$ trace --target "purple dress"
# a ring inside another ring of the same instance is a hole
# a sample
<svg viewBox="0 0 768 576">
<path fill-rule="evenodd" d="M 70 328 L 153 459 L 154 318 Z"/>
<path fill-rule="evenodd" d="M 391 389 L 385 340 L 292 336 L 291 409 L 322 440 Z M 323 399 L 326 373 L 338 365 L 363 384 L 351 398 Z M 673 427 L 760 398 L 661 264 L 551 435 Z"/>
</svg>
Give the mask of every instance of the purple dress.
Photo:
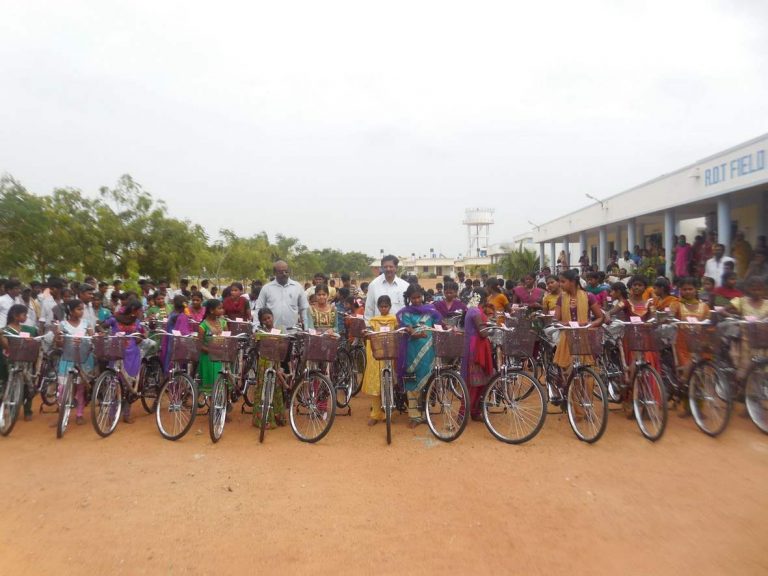
<svg viewBox="0 0 768 576">
<path fill-rule="evenodd" d="M 138 341 L 134 338 L 129 338 L 125 347 L 123 362 L 123 368 L 130 377 L 136 377 L 139 372 L 141 364 L 141 352 Z M 104 324 L 110 328 L 113 336 L 120 332 L 128 334 L 136 332 L 145 333 L 138 320 L 129 325 L 120 324 L 114 316 L 107 319 Z M 115 366 L 112 362 L 110 367 Z"/>
</svg>

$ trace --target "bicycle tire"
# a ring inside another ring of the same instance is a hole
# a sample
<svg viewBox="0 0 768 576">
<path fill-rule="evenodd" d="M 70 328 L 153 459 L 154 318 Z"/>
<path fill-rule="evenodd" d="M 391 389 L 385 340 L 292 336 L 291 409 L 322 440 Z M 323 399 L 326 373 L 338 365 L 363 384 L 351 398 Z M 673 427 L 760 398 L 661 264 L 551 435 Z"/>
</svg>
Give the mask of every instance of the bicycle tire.
<svg viewBox="0 0 768 576">
<path fill-rule="evenodd" d="M 295 436 L 300 440 L 309 443 L 314 443 L 325 437 L 331 429 L 335 416 L 336 406 L 334 398 L 335 392 L 333 385 L 325 375 L 316 370 L 310 370 L 306 377 L 296 384 L 291 395 L 290 408 L 290 423 Z"/>
<path fill-rule="evenodd" d="M 75 384 L 73 374 L 68 374 L 60 394 L 56 433 L 59 439 L 63 437 L 67 429 L 72 406 L 73 393 Z"/>
<path fill-rule="evenodd" d="M 712 437 L 716 437 L 724 431 L 728 424 L 732 410 L 732 401 L 728 383 L 723 374 L 711 360 L 703 360 L 695 364 L 688 378 L 688 398 L 690 410 L 694 421 L 701 431 Z"/>
<path fill-rule="evenodd" d="M 598 359 L 599 364 L 608 395 L 609 402 L 618 403 L 622 403 L 622 385 L 623 369 L 621 365 L 620 354 L 618 347 L 612 344 L 605 347 L 602 354 Z"/>
<path fill-rule="evenodd" d="M 53 406 L 57 404 L 58 380 L 57 369 L 61 355 L 61 350 L 55 349 L 45 356 L 38 375 L 38 387 L 42 402 L 46 406 Z"/>
<path fill-rule="evenodd" d="M 484 423 L 489 432 L 497 439 L 508 444 L 521 444 L 534 438 L 543 427 L 547 412 L 547 395 L 541 384 L 526 372 L 520 371 L 511 371 L 504 373 L 498 373 L 491 378 L 482 399 L 482 414 Z"/>
<path fill-rule="evenodd" d="M 0 406 L 0 435 L 4 436 L 8 436 L 15 426 L 23 399 L 25 384 L 23 376 L 18 372 L 12 371 L 9 375 L 3 390 L 2 399 Z"/>
<path fill-rule="evenodd" d="M 245 405 L 251 409 L 254 405 L 256 400 L 255 396 L 256 388 L 256 384 L 258 377 L 257 367 L 255 359 L 251 357 L 246 358 L 243 379 L 243 400 Z"/>
<path fill-rule="evenodd" d="M 583 366 L 574 370 L 569 380 L 567 399 L 567 411 L 569 422 L 576 436 L 581 440 L 587 443 L 593 443 L 600 439 L 605 431 L 607 425 L 608 409 L 607 392 L 604 384 L 595 370 L 590 367 Z M 583 410 L 583 415 L 577 413 L 577 406 Z M 587 424 L 582 429 L 581 423 Z"/>
<path fill-rule="evenodd" d="M 381 383 L 381 389 L 382 407 L 385 413 L 386 431 L 386 436 L 387 444 L 390 445 L 392 441 L 392 435 L 391 431 L 392 423 L 392 413 L 394 400 L 393 397 L 394 392 L 393 388 L 392 375 L 389 369 L 382 370 Z"/>
<path fill-rule="evenodd" d="M 768 363 L 756 363 L 751 366 L 746 378 L 745 395 L 745 402 L 747 411 L 754 424 L 763 432 L 768 434 Z"/>
<path fill-rule="evenodd" d="M 275 388 L 276 376 L 276 372 L 273 368 L 265 371 L 264 376 L 264 385 L 262 390 L 261 409 L 261 417 L 259 437 L 259 442 L 263 443 L 270 410 L 273 404 L 273 399 Z"/>
<path fill-rule="evenodd" d="M 424 400 L 426 418 L 428 426 L 435 437 L 443 442 L 451 442 L 460 437 L 467 425 L 469 414 L 468 404 L 469 400 L 469 393 L 465 382 L 458 372 L 451 370 L 445 370 L 439 374 L 432 374 L 427 382 Z M 432 408 L 437 406 L 441 409 L 433 412 Z M 459 401 L 454 407 L 454 400 Z M 438 426 L 442 423 L 442 427 Z"/>
<path fill-rule="evenodd" d="M 335 399 L 337 408 L 347 408 L 352 397 L 352 382 L 351 357 L 349 352 L 344 348 L 340 348 L 337 352 L 337 356 L 330 369 L 331 381 L 335 389 Z"/>
<path fill-rule="evenodd" d="M 107 369 L 100 374 L 95 383 L 93 389 L 91 409 L 91 422 L 96 432 L 102 437 L 107 437 L 113 433 L 118 423 L 122 408 L 122 385 L 118 375 L 113 369 Z"/>
<path fill-rule="evenodd" d="M 217 378 L 212 389 L 211 400 L 211 406 L 208 414 L 209 428 L 209 434 L 213 443 L 217 443 L 221 438 L 223 434 L 226 421 L 228 402 L 229 404 L 229 380 L 225 375 L 220 373 Z"/>
<path fill-rule="evenodd" d="M 633 381 L 633 406 L 636 423 L 644 437 L 655 442 L 663 436 L 668 420 L 668 406 L 666 389 L 659 373 L 651 365 L 642 365 L 637 368 Z"/>
<path fill-rule="evenodd" d="M 156 409 L 163 378 L 163 368 L 159 358 L 153 357 L 142 363 L 139 377 L 140 389 L 140 397 L 142 406 L 146 413 L 151 414 Z"/>
<path fill-rule="evenodd" d="M 175 441 L 186 435 L 191 428 L 197 415 L 196 402 L 197 391 L 195 383 L 185 373 L 176 373 L 165 382 L 158 395 L 157 407 L 155 411 L 156 421 L 160 434 L 167 440 Z"/>
<path fill-rule="evenodd" d="M 367 360 L 365 348 L 361 346 L 353 346 L 350 351 L 351 362 L 350 366 L 351 370 L 350 376 L 353 380 L 352 385 L 352 397 L 356 396 L 362 388 L 365 370 L 367 365 Z"/>
</svg>

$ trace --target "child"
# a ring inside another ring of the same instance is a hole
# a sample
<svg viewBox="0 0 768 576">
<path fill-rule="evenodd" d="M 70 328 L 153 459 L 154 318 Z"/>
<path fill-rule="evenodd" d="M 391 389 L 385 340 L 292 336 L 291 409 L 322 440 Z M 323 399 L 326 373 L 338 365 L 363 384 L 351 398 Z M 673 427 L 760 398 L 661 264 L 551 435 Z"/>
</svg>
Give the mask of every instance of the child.
<svg viewBox="0 0 768 576">
<path fill-rule="evenodd" d="M 201 381 L 200 391 L 210 394 L 221 367 L 221 362 L 211 360 L 208 354 L 208 350 L 207 346 L 214 336 L 219 336 L 227 327 L 226 320 L 223 319 L 224 311 L 222 304 L 218 299 L 213 298 L 206 301 L 205 306 L 205 318 L 198 328 L 201 345 L 201 351 L 199 357 L 198 373 Z"/>
<path fill-rule="evenodd" d="M 26 325 L 28 313 L 27 306 L 20 304 L 15 304 L 10 307 L 7 316 L 7 324 L 0 334 L 0 344 L 4 350 L 8 350 L 8 339 L 2 336 L 4 335 L 19 336 L 23 331 L 33 337 L 37 335 L 37 328 Z M 28 421 L 32 419 L 32 401 L 35 395 L 35 385 L 34 378 L 28 378 L 27 383 L 28 388 L 24 400 L 23 406 L 24 412 L 24 420 Z M 7 374 L 3 374 L 3 380 L 7 382 Z"/>
<path fill-rule="evenodd" d="M 486 289 L 480 288 L 476 290 L 480 299 L 479 304 L 468 309 L 464 325 L 465 329 L 464 350 L 461 366 L 461 373 L 468 387 L 470 416 L 473 420 L 478 421 L 482 419 L 482 415 L 480 402 L 487 384 L 494 370 L 494 366 L 490 342 L 482 330 L 488 320 L 488 314 L 492 315 L 494 311 L 493 306 L 488 304 Z"/>
<path fill-rule="evenodd" d="M 233 282 L 229 288 L 229 294 L 223 301 L 224 313 L 227 319 L 234 320 L 239 319 L 250 322 L 252 317 L 250 309 L 249 300 L 242 295 L 243 289 L 243 285 L 238 282 Z"/>
<path fill-rule="evenodd" d="M 110 334 L 113 336 L 120 332 L 126 334 L 145 333 L 140 321 L 142 305 L 138 298 L 132 298 L 126 302 L 122 308 L 102 323 L 102 327 L 110 330 Z M 141 366 L 141 350 L 138 339 L 135 337 L 127 339 L 122 364 L 124 376 L 128 376 L 128 383 L 133 394 L 137 394 L 137 380 Z M 130 415 L 131 402 L 124 400 L 122 407 L 123 421 L 130 424 L 134 422 Z"/>
<path fill-rule="evenodd" d="M 165 299 L 165 295 L 157 291 L 154 295 L 154 305 L 149 307 L 147 311 L 147 315 L 161 321 L 167 319 L 168 316 L 173 309 L 170 305 L 166 305 Z"/>
<path fill-rule="evenodd" d="M 592 294 L 596 297 L 598 304 L 601 308 L 604 308 L 608 298 L 609 292 L 609 288 L 606 284 L 601 284 L 601 273 L 595 272 L 589 272 L 587 275 L 587 282 L 586 291 Z"/>
<path fill-rule="evenodd" d="M 112 314 L 111 310 L 104 306 L 104 300 L 103 295 L 99 292 L 95 292 L 92 301 L 93 305 L 93 309 L 97 312 L 97 319 L 100 324 L 107 320 Z"/>
<path fill-rule="evenodd" d="M 203 305 L 203 301 L 204 299 L 202 293 L 198 291 L 193 291 L 190 298 L 191 304 L 188 309 L 188 314 L 192 320 L 199 323 L 202 322 L 205 316 L 205 309 Z"/>
<path fill-rule="evenodd" d="M 547 314 L 554 311 L 558 300 L 560 296 L 560 284 L 558 279 L 554 276 L 551 275 L 546 278 L 546 286 L 547 292 L 542 299 L 542 311 Z"/>
<path fill-rule="evenodd" d="M 58 345 L 65 345 L 63 335 L 76 336 L 92 336 L 94 327 L 89 326 L 84 316 L 85 309 L 82 301 L 75 299 L 70 299 L 65 302 L 66 319 L 60 322 L 59 329 L 61 334 L 58 339 Z M 85 391 L 86 377 L 80 377 L 75 391 L 76 409 L 76 423 L 80 425 L 84 424 Z M 64 387 L 70 369 L 75 368 L 75 362 L 62 359 L 59 365 L 59 379 L 60 387 Z M 89 354 L 86 360 L 80 364 L 80 369 L 86 373 L 93 371 L 94 365 L 93 356 Z M 71 338 L 66 340 L 71 343 Z M 84 342 L 81 346 L 87 346 Z"/>
<path fill-rule="evenodd" d="M 272 401 L 273 405 L 273 410 L 269 417 L 266 427 L 268 429 L 272 429 L 278 425 L 282 426 L 286 423 L 283 416 L 284 412 L 284 398 L 283 394 L 284 378 L 281 365 L 277 363 L 274 367 L 277 373 L 277 383 L 281 385 L 275 387 Z M 261 400 L 264 378 L 264 373 L 271 361 L 264 358 L 259 358 L 257 370 L 258 371 L 256 388 L 254 397 L 256 402 L 253 411 L 253 426 L 260 429 L 262 416 L 261 411 Z M 268 308 L 261 308 L 258 313 L 258 320 L 262 328 L 266 332 L 270 332 L 274 327 L 273 312 Z"/>
<path fill-rule="evenodd" d="M 710 277 L 703 276 L 701 280 L 702 287 L 699 293 L 699 299 L 711 307 L 714 307 L 715 303 L 715 291 L 716 287 L 714 279 Z"/>
<path fill-rule="evenodd" d="M 327 286 L 323 285 L 319 285 L 315 287 L 315 294 L 316 302 L 310 308 L 308 316 L 309 322 L 309 328 L 313 328 L 320 332 L 333 332 L 336 328 L 336 322 L 337 312 L 334 306 L 329 303 L 329 290 Z"/>
<path fill-rule="evenodd" d="M 368 425 L 373 426 L 386 418 L 381 405 L 380 374 L 382 362 L 373 358 L 370 343 L 366 343 L 366 349 L 367 359 L 362 388 L 365 394 L 376 397 L 372 403 Z M 379 315 L 371 317 L 369 321 L 372 330 L 379 331 L 384 327 L 393 330 L 397 328 L 397 318 L 391 314 L 391 300 L 389 296 L 383 295 L 376 300 Z"/>
<path fill-rule="evenodd" d="M 694 278 L 690 277 L 685 277 L 679 280 L 680 301 L 675 310 L 675 315 L 679 320 L 686 321 L 690 318 L 694 318 L 698 321 L 708 320 L 710 313 L 710 309 L 708 305 L 700 301 L 698 297 L 696 282 Z M 684 371 L 686 378 L 691 362 L 691 354 L 689 350 L 682 330 L 678 331 L 675 349 L 677 353 L 678 369 Z M 688 403 L 684 403 L 686 407 Z"/>
<path fill-rule="evenodd" d="M 177 330 L 183 336 L 189 335 L 192 331 L 189 317 L 185 312 L 187 301 L 186 297 L 182 294 L 177 294 L 173 299 L 173 304 L 174 310 L 169 316 L 166 329 L 166 332 L 172 333 Z M 171 339 L 167 336 L 163 336 L 160 357 L 165 372 L 167 373 L 170 368 L 170 363 Z"/>
<path fill-rule="evenodd" d="M 627 288 L 622 282 L 616 282 L 611 285 L 610 293 L 612 300 L 612 305 L 609 313 L 612 318 L 615 318 L 623 322 L 629 322 L 632 315 L 633 315 L 632 306 L 628 299 L 629 296 Z"/>
</svg>

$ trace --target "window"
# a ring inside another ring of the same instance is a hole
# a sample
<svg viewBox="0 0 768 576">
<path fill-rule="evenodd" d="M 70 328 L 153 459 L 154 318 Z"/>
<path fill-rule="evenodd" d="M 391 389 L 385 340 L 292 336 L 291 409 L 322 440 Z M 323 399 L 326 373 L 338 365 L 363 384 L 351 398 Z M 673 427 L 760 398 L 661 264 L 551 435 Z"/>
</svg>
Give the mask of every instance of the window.
<svg viewBox="0 0 768 576">
<path fill-rule="evenodd" d="M 437 266 L 436 269 L 436 275 L 438 276 L 442 276 L 443 274 L 443 267 L 441 266 Z"/>
<path fill-rule="evenodd" d="M 429 271 L 429 266 L 423 266 L 422 268 L 422 272 L 424 273 L 428 273 Z"/>
</svg>

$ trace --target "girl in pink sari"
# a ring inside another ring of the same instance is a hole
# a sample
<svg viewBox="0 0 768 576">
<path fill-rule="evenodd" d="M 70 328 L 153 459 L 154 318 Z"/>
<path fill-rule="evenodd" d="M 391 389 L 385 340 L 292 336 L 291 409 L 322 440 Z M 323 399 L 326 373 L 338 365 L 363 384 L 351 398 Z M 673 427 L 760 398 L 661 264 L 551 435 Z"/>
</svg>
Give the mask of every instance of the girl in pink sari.
<svg viewBox="0 0 768 576">
<path fill-rule="evenodd" d="M 465 349 L 461 367 L 462 376 L 467 384 L 469 391 L 469 399 L 470 415 L 473 420 L 481 420 L 481 413 L 480 400 L 487 384 L 494 371 L 494 367 L 490 343 L 481 330 L 489 320 L 484 309 L 487 303 L 487 294 L 484 289 L 480 288 L 475 291 L 480 297 L 480 302 L 477 307 L 469 307 L 465 320 L 465 336 L 464 343 Z"/>
</svg>

